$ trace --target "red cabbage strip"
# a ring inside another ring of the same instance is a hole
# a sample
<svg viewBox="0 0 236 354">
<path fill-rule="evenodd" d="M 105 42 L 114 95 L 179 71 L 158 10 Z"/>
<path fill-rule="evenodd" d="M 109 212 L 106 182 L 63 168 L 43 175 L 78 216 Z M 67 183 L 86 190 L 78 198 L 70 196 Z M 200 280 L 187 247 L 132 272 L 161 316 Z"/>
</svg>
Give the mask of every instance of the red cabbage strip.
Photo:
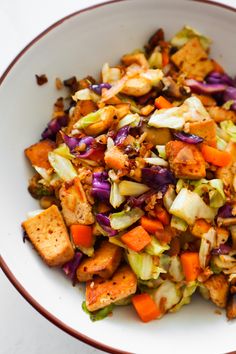
<svg viewBox="0 0 236 354">
<path fill-rule="evenodd" d="M 75 285 L 76 279 L 76 272 L 79 265 L 82 259 L 83 255 L 80 251 L 77 251 L 74 256 L 73 259 L 65 263 L 62 268 L 65 273 L 72 281 L 73 285 Z"/>
<path fill-rule="evenodd" d="M 196 135 L 183 132 L 176 132 L 178 133 L 174 133 L 175 138 L 176 138 L 181 141 L 190 144 L 195 144 L 202 143 L 204 139 L 203 138 Z"/>
<path fill-rule="evenodd" d="M 109 236 L 113 236 L 117 235 L 118 232 L 111 227 L 110 220 L 108 216 L 104 214 L 100 213 L 96 215 L 96 219 L 98 223 L 102 228 L 108 235 Z"/>
</svg>

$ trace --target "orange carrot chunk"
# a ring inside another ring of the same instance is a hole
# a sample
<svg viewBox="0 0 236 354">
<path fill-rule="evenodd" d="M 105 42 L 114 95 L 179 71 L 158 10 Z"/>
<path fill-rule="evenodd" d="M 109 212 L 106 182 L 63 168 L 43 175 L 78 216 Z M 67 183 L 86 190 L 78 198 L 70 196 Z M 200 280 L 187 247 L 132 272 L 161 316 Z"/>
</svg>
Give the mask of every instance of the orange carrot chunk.
<svg viewBox="0 0 236 354">
<path fill-rule="evenodd" d="M 141 226 L 138 226 L 134 228 L 121 236 L 121 238 L 122 242 L 126 244 L 128 247 L 134 251 L 138 252 L 140 251 L 151 242 L 151 238 L 145 229 Z"/>
<path fill-rule="evenodd" d="M 166 226 L 170 224 L 170 216 L 168 212 L 163 208 L 160 206 L 156 206 L 155 211 L 157 217 L 161 222 L 164 226 Z"/>
<path fill-rule="evenodd" d="M 166 99 L 162 96 L 159 96 L 159 97 L 155 99 L 155 107 L 159 109 L 170 108 L 174 106 Z"/>
<path fill-rule="evenodd" d="M 200 268 L 199 255 L 197 252 L 186 252 L 182 254 L 181 254 L 180 258 L 183 269 L 184 274 L 187 282 L 194 281 L 198 276 L 200 272 Z"/>
<path fill-rule="evenodd" d="M 226 151 L 221 151 L 217 149 L 207 145 L 203 145 L 201 150 L 204 160 L 212 164 L 217 166 L 222 167 L 229 165 L 232 159 L 232 157 L 230 153 Z"/>
<path fill-rule="evenodd" d="M 151 219 L 147 217 L 143 216 L 141 219 L 141 224 L 144 229 L 148 232 L 153 234 L 154 233 L 158 230 L 163 230 L 164 228 L 162 224 L 159 220 L 155 219 Z"/>
<path fill-rule="evenodd" d="M 141 293 L 143 294 L 138 294 L 133 296 L 131 300 L 134 307 L 138 315 L 143 322 L 148 322 L 155 319 L 160 316 L 161 313 L 156 304 L 152 298 L 148 293 Z"/>
<path fill-rule="evenodd" d="M 80 247 L 84 247 L 88 248 L 93 246 L 93 240 L 92 227 L 87 225 L 86 225 L 75 224 L 70 226 L 70 230 L 73 241 L 75 245 L 76 246 Z"/>
</svg>

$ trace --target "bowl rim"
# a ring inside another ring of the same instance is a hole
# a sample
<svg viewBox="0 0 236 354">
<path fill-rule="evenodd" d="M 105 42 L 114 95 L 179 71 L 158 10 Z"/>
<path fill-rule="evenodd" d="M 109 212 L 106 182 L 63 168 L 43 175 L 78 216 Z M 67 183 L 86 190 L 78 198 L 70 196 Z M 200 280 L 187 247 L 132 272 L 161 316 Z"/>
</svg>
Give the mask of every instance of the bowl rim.
<svg viewBox="0 0 236 354">
<path fill-rule="evenodd" d="M 91 346 L 109 353 L 120 354 L 131 354 L 130 352 L 124 351 L 114 348 L 110 346 L 97 341 L 83 334 L 69 326 L 55 316 L 34 299 L 26 289 L 22 285 L 17 279 L 14 275 L 9 268 L 1 255 L 0 256 L 0 267 L 5 274 L 8 279 L 16 289 L 32 307 L 33 307 L 44 317 L 56 326 L 68 334 L 77 339 Z M 42 38 L 47 35 L 50 31 L 61 25 L 63 22 L 68 20 L 85 12 L 91 11 L 99 7 L 108 6 L 116 3 L 130 1 L 132 0 L 112 0 L 93 5 L 74 12 L 69 14 L 55 22 L 40 33 L 29 42 L 15 57 L 10 63 L 3 73 L 0 77 L 0 87 L 3 82 L 13 67 L 26 52 L 36 43 Z M 222 8 L 236 13 L 236 7 L 217 2 L 218 1 L 204 0 L 185 0 L 214 6 Z M 231 352 L 230 354 L 235 352 Z"/>
</svg>

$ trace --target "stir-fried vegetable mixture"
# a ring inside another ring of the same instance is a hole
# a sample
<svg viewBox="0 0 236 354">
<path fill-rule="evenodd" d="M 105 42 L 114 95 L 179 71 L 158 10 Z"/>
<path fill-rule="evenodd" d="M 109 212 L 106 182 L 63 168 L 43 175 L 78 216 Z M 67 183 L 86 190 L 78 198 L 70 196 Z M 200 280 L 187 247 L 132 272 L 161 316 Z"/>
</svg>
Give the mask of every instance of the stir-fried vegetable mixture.
<svg viewBox="0 0 236 354">
<path fill-rule="evenodd" d="M 59 98 L 55 104 L 52 118 L 42 134 L 40 141 L 26 149 L 25 154 L 36 171 L 29 183 L 29 192 L 38 199 L 42 209 L 32 213 L 22 225 L 28 237 L 44 261 L 50 266 L 60 267 L 74 283 L 82 282 L 86 285 L 85 301 L 82 306 L 94 321 L 105 317 L 118 306 L 131 304 L 143 322 L 160 318 L 168 312 L 174 312 L 190 302 L 193 294 L 197 291 L 221 308 L 225 308 L 229 319 L 236 318 L 236 80 L 227 75 L 219 63 L 209 57 L 210 40 L 187 25 L 169 41 L 165 40 L 162 28 L 155 32 L 143 49 L 124 55 L 116 66 L 104 63 L 99 81 L 89 76 L 78 81 L 75 76 L 62 82 L 69 91 L 69 98 Z"/>
</svg>

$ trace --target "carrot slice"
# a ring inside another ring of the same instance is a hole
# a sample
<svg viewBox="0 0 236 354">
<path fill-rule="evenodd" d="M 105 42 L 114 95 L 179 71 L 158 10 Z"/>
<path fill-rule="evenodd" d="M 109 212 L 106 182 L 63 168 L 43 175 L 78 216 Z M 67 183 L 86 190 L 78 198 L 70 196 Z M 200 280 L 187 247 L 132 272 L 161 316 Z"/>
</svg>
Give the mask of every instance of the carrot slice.
<svg viewBox="0 0 236 354">
<path fill-rule="evenodd" d="M 163 230 L 164 228 L 162 224 L 159 220 L 153 219 L 151 219 L 147 217 L 143 216 L 141 219 L 141 224 L 142 226 L 147 232 L 154 233 L 158 230 Z"/>
<path fill-rule="evenodd" d="M 126 244 L 128 247 L 134 251 L 138 252 L 142 250 L 145 246 L 151 242 L 151 238 L 149 235 L 142 226 L 138 226 L 134 228 L 121 236 L 121 238 L 122 242 Z"/>
<path fill-rule="evenodd" d="M 155 211 L 157 217 L 161 222 L 164 226 L 166 226 L 170 224 L 170 216 L 168 212 L 163 208 L 160 206 L 156 206 Z"/>
<path fill-rule="evenodd" d="M 183 271 L 185 275 L 186 281 L 195 281 L 198 276 L 200 272 L 200 268 L 199 255 L 197 252 L 187 252 L 182 254 L 181 254 L 180 258 L 183 269 Z"/>
<path fill-rule="evenodd" d="M 93 246 L 93 240 L 92 227 L 87 225 L 86 225 L 75 224 L 70 226 L 70 230 L 73 241 L 75 245 L 75 246 L 84 247 L 88 248 Z"/>
<path fill-rule="evenodd" d="M 230 153 L 226 151 L 221 151 L 217 149 L 207 145 L 203 145 L 201 150 L 203 157 L 205 160 L 206 161 L 220 167 L 223 167 L 229 165 L 232 159 L 232 157 Z"/>
<path fill-rule="evenodd" d="M 143 322 L 148 322 L 155 319 L 161 315 L 161 313 L 156 304 L 152 298 L 148 293 L 141 293 L 143 294 L 138 294 L 133 296 L 131 300 L 134 307 L 138 315 Z"/>
<path fill-rule="evenodd" d="M 162 96 L 159 96 L 159 97 L 155 99 L 155 107 L 159 109 L 163 109 L 172 108 L 173 106 L 169 101 Z"/>
</svg>

